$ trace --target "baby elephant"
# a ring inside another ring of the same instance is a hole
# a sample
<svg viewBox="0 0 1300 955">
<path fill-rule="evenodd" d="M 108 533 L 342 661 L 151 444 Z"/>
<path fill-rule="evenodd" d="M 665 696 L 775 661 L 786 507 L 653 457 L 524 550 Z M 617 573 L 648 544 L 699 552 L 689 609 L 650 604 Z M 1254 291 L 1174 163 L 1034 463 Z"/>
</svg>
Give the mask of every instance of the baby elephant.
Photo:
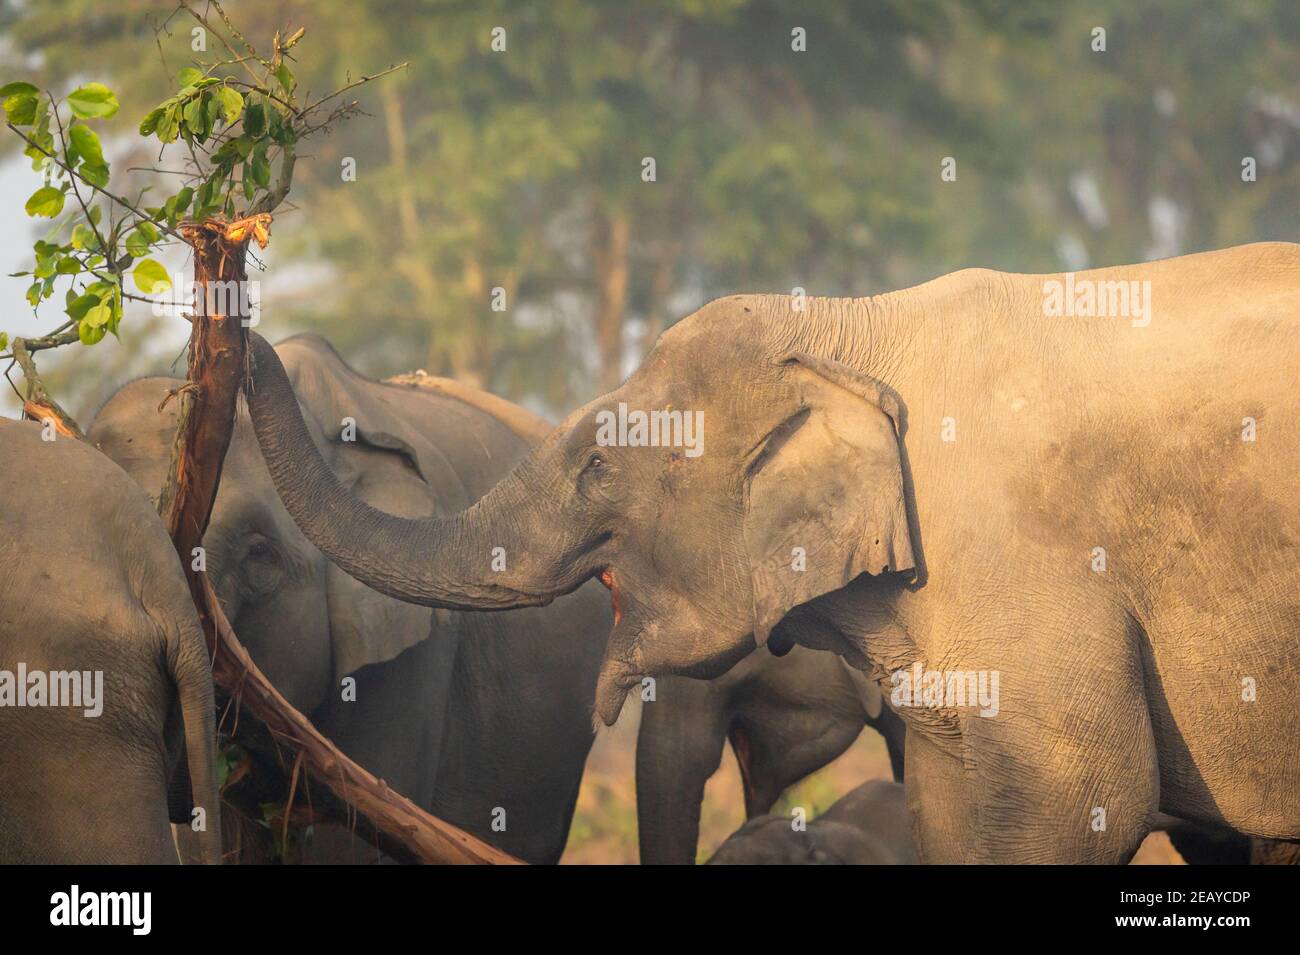
<svg viewBox="0 0 1300 955">
<path fill-rule="evenodd" d="M 203 861 L 220 862 L 221 843 L 214 759 L 215 742 L 213 688 L 203 635 L 176 552 L 148 497 L 123 471 L 90 446 L 33 423 L 0 419 L 0 769 L 0 863 L 177 863 L 169 820 L 201 826 Z M 188 775 L 180 759 L 188 753 Z"/>
<path fill-rule="evenodd" d="M 919 864 L 911 833 L 911 822 L 901 784 L 884 780 L 872 780 L 851 791 L 803 829 L 795 829 L 793 818 L 768 814 L 752 819 L 723 843 L 708 864 L 857 865 L 897 864 Z"/>
</svg>

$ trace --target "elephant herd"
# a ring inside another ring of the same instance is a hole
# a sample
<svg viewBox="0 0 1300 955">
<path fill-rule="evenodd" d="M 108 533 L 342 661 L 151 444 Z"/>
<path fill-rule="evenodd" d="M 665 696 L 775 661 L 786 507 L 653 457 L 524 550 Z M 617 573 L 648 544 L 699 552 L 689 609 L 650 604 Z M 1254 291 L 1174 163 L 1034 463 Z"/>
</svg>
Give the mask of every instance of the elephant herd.
<svg viewBox="0 0 1300 955">
<path fill-rule="evenodd" d="M 1127 862 L 1152 829 L 1167 828 L 1192 862 L 1198 846 L 1252 840 L 1287 858 L 1300 836 L 1300 438 L 1290 424 L 1300 419 L 1300 246 L 1276 242 L 1072 276 L 1072 288 L 1146 283 L 1144 321 L 1109 313 L 1054 315 L 1043 303 L 1052 278 L 971 270 L 870 300 L 740 296 L 714 301 L 671 328 L 623 385 L 551 426 L 520 407 L 455 382 L 418 374 L 378 383 L 356 373 L 319 337 L 296 336 L 273 348 L 253 333 L 250 375 L 204 545 L 207 574 L 240 640 L 283 695 L 354 759 L 430 812 L 531 863 L 559 861 L 597 722 L 615 723 L 630 691 L 644 700 L 635 767 L 642 862 L 693 863 L 705 784 L 729 742 L 742 772 L 747 823 L 716 852 L 717 863 Z M 173 378 L 141 378 L 118 389 L 95 416 L 83 444 L 33 422 L 0 422 L 0 861 L 150 862 L 264 860 L 272 851 L 220 809 L 216 712 L 202 636 L 175 553 L 156 513 L 176 425 Z M 840 755 L 867 725 L 884 736 L 896 780 L 866 782 L 805 826 L 766 814 L 787 787 Z M 343 829 L 318 826 L 303 861 L 371 862 L 379 853 Z M 278 757 L 268 740 L 254 772 L 274 773 Z M 691 445 L 681 442 L 683 414 L 699 422 Z"/>
</svg>

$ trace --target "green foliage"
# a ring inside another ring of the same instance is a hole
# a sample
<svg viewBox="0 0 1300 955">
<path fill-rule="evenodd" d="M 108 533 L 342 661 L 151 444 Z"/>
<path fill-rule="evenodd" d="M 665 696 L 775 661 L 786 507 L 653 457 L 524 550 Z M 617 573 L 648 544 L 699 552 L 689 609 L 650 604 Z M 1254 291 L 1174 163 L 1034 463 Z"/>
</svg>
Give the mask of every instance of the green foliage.
<svg viewBox="0 0 1300 955">
<path fill-rule="evenodd" d="M 142 206 L 108 190 L 111 171 L 99 136 L 89 123 L 113 118 L 121 107 L 116 92 L 100 82 L 86 83 L 60 100 L 31 83 L 19 80 L 0 88 L 7 121 L 22 138 L 43 183 L 24 203 L 27 216 L 52 220 L 51 232 L 34 244 L 34 266 L 26 299 L 34 309 L 53 296 L 58 280 L 69 280 L 64 299 L 65 322 L 53 343 L 77 340 L 89 346 L 118 331 L 124 300 L 143 297 L 122 289 L 128 270 L 138 293 L 157 295 L 172 287 L 164 267 L 151 256 L 178 238 L 179 223 L 273 212 L 288 193 L 298 140 L 351 110 L 346 105 L 323 121 L 315 118 L 335 94 L 309 102 L 300 101 L 288 59 L 303 30 L 284 40 L 276 33 L 270 58 L 262 58 L 228 23 L 219 5 L 213 3 L 224 33 L 196 9 L 181 4 L 228 52 L 238 42 L 248 54 L 223 60 L 214 55 L 178 70 L 171 95 L 148 111 L 137 127 L 140 136 L 158 140 L 163 163 L 178 149 L 181 179 L 166 182 L 171 191 L 158 205 Z"/>
<path fill-rule="evenodd" d="M 99 83 L 90 83 L 75 90 L 67 96 L 67 103 L 73 115 L 81 119 L 108 118 L 116 114 L 119 108 L 118 100 L 109 88 Z"/>
<path fill-rule="evenodd" d="M 252 96 L 241 70 L 191 62 L 188 30 L 160 38 L 171 67 L 187 67 L 140 131 L 183 151 L 182 124 L 209 138 L 195 148 L 211 156 L 226 128 L 257 138 L 236 145 L 221 182 L 164 209 L 161 226 L 232 197 L 243 208 L 276 177 L 275 100 L 338 85 L 354 62 L 413 61 L 406 78 L 356 94 L 373 119 L 313 143 L 314 167 L 294 188 L 303 211 L 277 235 L 278 261 L 323 264 L 331 294 L 283 302 L 267 322 L 324 332 L 371 374 L 423 365 L 558 410 L 591 396 L 607 373 L 592 341 L 605 331 L 634 358 L 659 329 L 709 298 L 742 290 L 865 295 L 909 285 L 968 265 L 1034 272 L 1129 261 L 1268 238 L 1294 239 L 1300 171 L 1294 116 L 1300 97 L 1300 37 L 1293 3 L 1273 0 L 1227 5 L 1207 0 L 1101 0 L 1085 5 L 1029 0 L 784 4 L 769 0 L 669 0 L 651 5 L 573 0 L 523 6 L 506 0 L 434 5 L 418 0 L 323 2 L 288 7 L 310 27 L 313 61 L 281 59 Z M 154 40 L 131 5 L 106 6 L 85 0 L 44 0 L 14 18 L 12 44 L 44 56 L 47 86 L 82 75 L 91 50 L 130 113 L 158 105 L 157 60 L 140 54 Z M 249 36 L 274 31 L 285 7 L 255 4 L 239 10 Z M 42 121 L 34 86 L 0 89 L 6 109 Z M 1243 156 L 1260 159 L 1259 182 L 1240 181 Z M 1092 187 L 1105 211 L 1104 222 L 1078 198 Z M 1175 210 L 1172 237 L 1158 235 L 1161 207 Z M 938 178 L 945 155 L 958 161 L 956 182 Z M 657 182 L 639 178 L 644 156 L 657 160 Z M 1108 51 L 1089 46 L 1096 25 L 1108 29 Z M 807 52 L 791 50 L 791 28 L 806 30 Z M 506 312 L 488 305 L 496 286 L 507 290 Z M 490 30 L 507 30 L 507 50 L 493 50 Z M 355 161 L 356 181 L 339 181 L 342 160 Z M 624 299 L 610 298 L 621 266 L 626 278 Z M 619 255 L 612 239 L 623 226 L 630 237 Z"/>
</svg>

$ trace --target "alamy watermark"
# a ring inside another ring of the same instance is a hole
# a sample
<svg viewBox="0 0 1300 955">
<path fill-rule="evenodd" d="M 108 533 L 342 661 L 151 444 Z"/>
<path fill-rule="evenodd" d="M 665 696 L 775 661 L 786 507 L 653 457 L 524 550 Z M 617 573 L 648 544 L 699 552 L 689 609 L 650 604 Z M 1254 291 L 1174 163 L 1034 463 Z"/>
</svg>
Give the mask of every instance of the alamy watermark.
<svg viewBox="0 0 1300 955">
<path fill-rule="evenodd" d="M 103 671 L 58 671 L 28 670 L 27 664 L 19 662 L 16 672 L 0 669 L 0 707 L 59 707 L 82 708 L 86 718 L 98 718 L 103 712 Z"/>
<path fill-rule="evenodd" d="M 240 316 L 244 327 L 256 327 L 260 322 L 261 289 L 259 280 L 228 281 L 216 280 L 204 284 L 193 281 L 178 273 L 173 276 L 170 288 L 157 294 L 151 303 L 152 313 L 158 317 L 179 317 L 193 313 L 197 304 L 202 301 L 204 315 Z"/>
<path fill-rule="evenodd" d="M 74 883 L 67 892 L 57 892 L 51 895 L 50 925 L 58 927 L 95 926 L 112 926 L 129 927 L 136 936 L 149 935 L 151 930 L 151 891 L 83 891 Z"/>
<path fill-rule="evenodd" d="M 1063 280 L 1051 279 L 1043 282 L 1044 315 L 1048 317 L 1130 317 L 1132 327 L 1146 327 L 1151 322 L 1151 281 L 1141 281 L 1076 279 L 1074 273 L 1066 272 Z"/>
<path fill-rule="evenodd" d="M 627 404 L 620 402 L 616 411 L 602 410 L 597 412 L 595 418 L 597 426 L 596 441 L 598 446 L 643 447 L 682 447 L 687 458 L 699 457 L 704 451 L 704 411 L 659 410 L 649 411 L 629 410 Z"/>
<path fill-rule="evenodd" d="M 927 670 L 919 660 L 909 669 L 902 669 L 891 672 L 892 690 L 890 700 L 894 707 L 910 707 L 949 708 L 978 707 L 980 717 L 995 717 L 999 711 L 999 671 Z"/>
</svg>

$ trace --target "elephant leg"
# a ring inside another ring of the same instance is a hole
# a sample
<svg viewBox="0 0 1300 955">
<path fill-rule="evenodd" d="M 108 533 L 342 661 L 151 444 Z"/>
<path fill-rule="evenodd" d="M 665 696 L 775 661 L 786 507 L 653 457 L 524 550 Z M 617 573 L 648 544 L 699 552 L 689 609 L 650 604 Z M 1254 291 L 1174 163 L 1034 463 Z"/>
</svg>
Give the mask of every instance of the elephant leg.
<svg viewBox="0 0 1300 955">
<path fill-rule="evenodd" d="M 969 812 L 968 783 L 961 758 L 946 745 L 915 729 L 909 728 L 906 735 L 907 769 L 905 792 L 915 841 L 922 862 L 928 864 L 957 864 L 966 861 L 971 839 Z"/>
<path fill-rule="evenodd" d="M 708 683 L 684 678 L 660 678 L 656 701 L 644 703 L 637 745 L 636 770 L 638 833 L 641 864 L 694 864 L 698 845 L 700 813 L 706 783 L 720 764 L 727 729 L 721 701 Z"/>
<path fill-rule="evenodd" d="M 1039 688 L 1032 704 L 1007 704 L 1000 719 L 967 714 L 962 720 L 962 735 L 976 778 L 972 787 L 974 836 L 970 861 L 980 863 L 1127 864 L 1151 829 L 1158 811 L 1160 788 L 1154 736 L 1144 696 L 1133 689 L 1141 682 L 1116 678 L 1116 673 L 1093 673 L 1069 687 Z"/>
</svg>

